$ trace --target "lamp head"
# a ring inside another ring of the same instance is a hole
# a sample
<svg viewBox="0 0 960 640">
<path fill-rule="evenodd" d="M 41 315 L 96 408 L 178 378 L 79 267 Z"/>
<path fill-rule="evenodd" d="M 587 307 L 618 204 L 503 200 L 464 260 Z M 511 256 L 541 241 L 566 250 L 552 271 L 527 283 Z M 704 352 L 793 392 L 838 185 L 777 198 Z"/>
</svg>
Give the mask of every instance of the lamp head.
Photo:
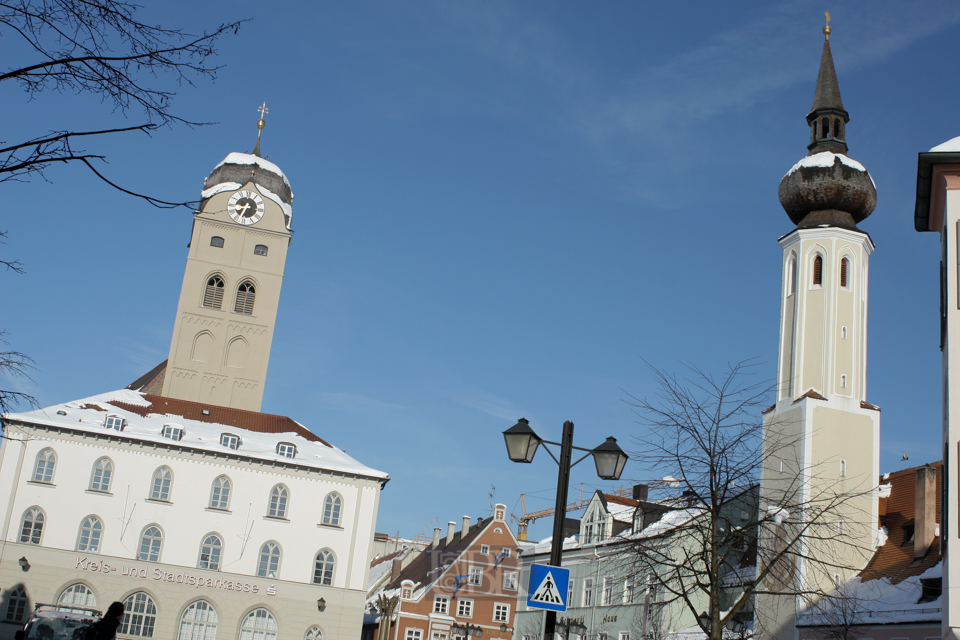
<svg viewBox="0 0 960 640">
<path fill-rule="evenodd" d="M 325 611 L 326 606 L 326 602 L 324 598 L 319 598 L 317 602 L 318 611 L 321 612 Z"/>
<path fill-rule="evenodd" d="M 528 421 L 524 418 L 520 418 L 517 424 L 503 432 L 505 442 L 510 460 L 514 462 L 531 463 L 541 440 L 530 427 Z"/>
<path fill-rule="evenodd" d="M 608 480 L 619 480 L 628 457 L 616 443 L 615 437 L 608 437 L 605 442 L 592 450 L 598 476 L 603 479 Z"/>
</svg>

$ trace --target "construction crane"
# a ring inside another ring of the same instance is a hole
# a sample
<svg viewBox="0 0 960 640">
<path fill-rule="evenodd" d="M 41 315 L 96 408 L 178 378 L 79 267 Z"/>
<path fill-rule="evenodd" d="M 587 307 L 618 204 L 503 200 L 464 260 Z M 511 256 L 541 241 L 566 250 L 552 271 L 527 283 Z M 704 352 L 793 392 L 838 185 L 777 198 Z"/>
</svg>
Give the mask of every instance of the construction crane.
<svg viewBox="0 0 960 640">
<path fill-rule="evenodd" d="M 555 515 L 555 508 L 551 508 L 532 512 L 527 511 L 525 503 L 524 494 L 520 495 L 521 516 L 517 516 L 511 512 L 511 519 L 517 523 L 517 539 L 526 542 L 529 524 L 540 518 Z M 586 507 L 589 503 L 592 495 L 585 499 L 583 495 L 583 485 L 581 482 L 577 500 L 568 504 L 565 509 L 565 512 L 577 511 Z M 626 497 L 632 496 L 632 488 L 626 488 L 622 487 L 609 493 L 611 494 Z"/>
</svg>

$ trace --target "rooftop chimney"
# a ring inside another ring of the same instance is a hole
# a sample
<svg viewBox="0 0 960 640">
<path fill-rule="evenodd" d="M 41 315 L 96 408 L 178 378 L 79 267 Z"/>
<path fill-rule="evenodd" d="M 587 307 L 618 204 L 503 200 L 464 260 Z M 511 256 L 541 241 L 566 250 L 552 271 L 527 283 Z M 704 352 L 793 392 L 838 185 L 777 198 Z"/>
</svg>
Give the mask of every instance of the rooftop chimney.
<svg viewBox="0 0 960 640">
<path fill-rule="evenodd" d="M 448 524 L 446 543 L 448 545 L 452 543 L 455 531 L 455 521 L 449 521 Z"/>
<path fill-rule="evenodd" d="M 396 579 L 400 575 L 402 568 L 402 561 L 399 557 L 392 560 L 391 581 Z"/>
<path fill-rule="evenodd" d="M 648 498 L 649 486 L 645 484 L 638 484 L 633 487 L 633 491 L 632 495 L 634 500 L 643 501 L 647 501 Z"/>
<path fill-rule="evenodd" d="M 917 469 L 916 475 L 915 494 L 914 558 L 919 559 L 925 557 L 935 537 L 936 511 L 936 470 L 932 467 L 926 465 Z"/>
<path fill-rule="evenodd" d="M 463 524 L 461 537 L 465 537 L 468 533 L 471 520 L 472 517 L 464 515 L 463 518 Z"/>
<path fill-rule="evenodd" d="M 435 527 L 434 530 L 433 547 L 435 548 L 439 546 L 441 529 L 440 527 Z"/>
</svg>

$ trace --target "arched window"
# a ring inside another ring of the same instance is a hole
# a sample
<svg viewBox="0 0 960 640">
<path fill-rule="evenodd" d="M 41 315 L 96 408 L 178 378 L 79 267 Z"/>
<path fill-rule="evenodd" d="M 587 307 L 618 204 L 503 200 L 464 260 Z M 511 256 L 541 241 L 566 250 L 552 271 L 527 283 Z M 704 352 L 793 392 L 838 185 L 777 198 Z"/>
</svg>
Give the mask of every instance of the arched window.
<svg viewBox="0 0 960 640">
<path fill-rule="evenodd" d="M 177 640 L 213 640 L 216 636 L 218 621 L 218 616 L 213 606 L 205 600 L 198 600 L 190 605 L 184 612 L 181 618 Z"/>
<path fill-rule="evenodd" d="M 788 295 L 792 295 L 796 293 L 797 275 L 797 258 L 795 253 L 791 252 L 791 254 L 788 262 L 787 273 L 787 279 Z"/>
<path fill-rule="evenodd" d="M 314 626 L 307 630 L 305 635 L 304 640 L 322 640 L 323 636 L 322 630 L 318 626 Z"/>
<path fill-rule="evenodd" d="M 157 614 L 157 610 L 154 602 L 150 596 L 143 592 L 138 592 L 129 596 L 124 602 L 125 613 L 118 631 L 117 635 L 125 635 L 149 638 L 153 637 Z"/>
<path fill-rule="evenodd" d="M 264 256 L 268 255 L 268 247 L 265 245 L 259 244 L 255 246 L 254 251 L 255 255 L 259 255 Z"/>
<path fill-rule="evenodd" d="M 212 487 L 210 503 L 210 508 L 228 510 L 231 486 L 231 482 L 227 476 L 219 476 L 214 482 Z"/>
<path fill-rule="evenodd" d="M 154 500 L 169 501 L 172 482 L 172 471 L 167 467 L 164 466 L 157 469 L 153 476 L 153 483 L 150 497 Z"/>
<path fill-rule="evenodd" d="M 844 257 L 841 262 L 840 269 L 840 286 L 844 288 L 848 288 L 849 266 L 850 262 L 848 258 Z"/>
<path fill-rule="evenodd" d="M 278 636 L 278 626 L 275 618 L 266 609 L 260 608 L 249 613 L 243 621 L 240 632 L 239 640 L 276 640 Z"/>
<path fill-rule="evenodd" d="M 95 608 L 97 603 L 96 598 L 91 590 L 84 583 L 75 583 L 64 590 L 61 594 L 58 600 L 58 604 L 63 605 L 72 605 Z"/>
<path fill-rule="evenodd" d="M 155 562 L 159 562 L 163 534 L 159 527 L 155 525 L 150 525 L 144 531 L 142 535 L 138 559 L 142 561 Z"/>
<path fill-rule="evenodd" d="M 53 479 L 57 458 L 53 450 L 48 448 L 41 451 L 36 458 L 35 470 L 33 478 L 35 482 L 51 483 Z"/>
<path fill-rule="evenodd" d="M 96 516 L 90 516 L 84 520 L 81 524 L 77 545 L 77 550 L 82 552 L 95 553 L 99 553 L 103 527 L 102 521 Z"/>
<path fill-rule="evenodd" d="M 238 286 L 234 312 L 249 315 L 251 315 L 254 307 L 255 295 L 255 289 L 253 284 L 249 281 L 244 281 Z"/>
<path fill-rule="evenodd" d="M 340 526 L 340 520 L 342 500 L 340 495 L 336 493 L 331 493 L 326 496 L 324 503 L 324 507 L 322 520 L 322 524 L 327 525 L 336 526 Z"/>
<path fill-rule="evenodd" d="M 814 259 L 813 265 L 812 284 L 815 286 L 822 286 L 822 276 L 823 260 L 822 256 L 818 254 Z"/>
<path fill-rule="evenodd" d="M 210 534 L 204 538 L 201 546 L 198 567 L 202 569 L 219 570 L 222 547 L 222 540 L 217 534 Z"/>
<path fill-rule="evenodd" d="M 209 278 L 206 284 L 202 305 L 204 307 L 217 309 L 221 309 L 224 289 L 224 280 L 219 276 L 216 275 Z"/>
<path fill-rule="evenodd" d="M 843 121 L 840 119 L 834 119 L 834 137 L 842 140 L 844 139 L 843 126 Z"/>
<path fill-rule="evenodd" d="M 329 586 L 333 584 L 333 577 L 335 565 L 335 561 L 333 553 L 328 549 L 324 549 L 319 552 L 315 558 L 315 569 L 313 579 L 314 584 L 328 585 Z"/>
<path fill-rule="evenodd" d="M 104 457 L 97 460 L 93 467 L 90 486 L 90 490 L 105 492 L 109 492 L 113 469 L 112 461 L 108 458 Z"/>
<path fill-rule="evenodd" d="M 25 511 L 22 522 L 20 542 L 39 545 L 41 541 L 42 533 L 45 521 L 44 512 L 38 507 L 31 507 Z"/>
<path fill-rule="evenodd" d="M 210 246 L 220 248 L 224 248 L 224 238 L 217 236 L 211 236 Z"/>
<path fill-rule="evenodd" d="M 277 485 L 272 489 L 268 511 L 268 516 L 280 518 L 286 518 L 288 492 L 286 487 L 282 485 Z"/>
<path fill-rule="evenodd" d="M 8 592 L 7 598 L 8 600 L 4 620 L 8 622 L 13 622 L 22 623 L 24 618 L 24 614 L 27 607 L 27 598 L 24 589 L 19 586 Z"/>
<path fill-rule="evenodd" d="M 822 137 L 825 138 L 830 138 L 829 123 L 829 119 L 824 117 L 821 121 Z"/>
<path fill-rule="evenodd" d="M 261 577 L 277 578 L 281 556 L 281 550 L 277 543 L 271 541 L 263 545 L 261 549 L 257 575 Z"/>
</svg>

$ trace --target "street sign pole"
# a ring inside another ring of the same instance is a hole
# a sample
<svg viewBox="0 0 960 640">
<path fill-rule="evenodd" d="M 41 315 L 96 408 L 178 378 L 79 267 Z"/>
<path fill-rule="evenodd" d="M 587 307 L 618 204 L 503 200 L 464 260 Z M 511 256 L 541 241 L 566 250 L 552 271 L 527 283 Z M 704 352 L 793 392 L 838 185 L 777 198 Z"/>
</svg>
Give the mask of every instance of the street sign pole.
<svg viewBox="0 0 960 640">
<path fill-rule="evenodd" d="M 561 566 L 563 543 L 563 534 L 567 500 L 571 464 L 574 424 L 570 421 L 564 422 L 559 463 L 559 470 L 557 491 L 554 516 L 554 523 L 551 547 L 550 564 L 557 567 Z M 555 640 L 556 611 L 547 610 L 545 619 L 543 640 Z M 557 587 L 567 590 L 569 585 L 565 584 Z M 573 603 L 567 603 L 568 607 Z"/>
</svg>

